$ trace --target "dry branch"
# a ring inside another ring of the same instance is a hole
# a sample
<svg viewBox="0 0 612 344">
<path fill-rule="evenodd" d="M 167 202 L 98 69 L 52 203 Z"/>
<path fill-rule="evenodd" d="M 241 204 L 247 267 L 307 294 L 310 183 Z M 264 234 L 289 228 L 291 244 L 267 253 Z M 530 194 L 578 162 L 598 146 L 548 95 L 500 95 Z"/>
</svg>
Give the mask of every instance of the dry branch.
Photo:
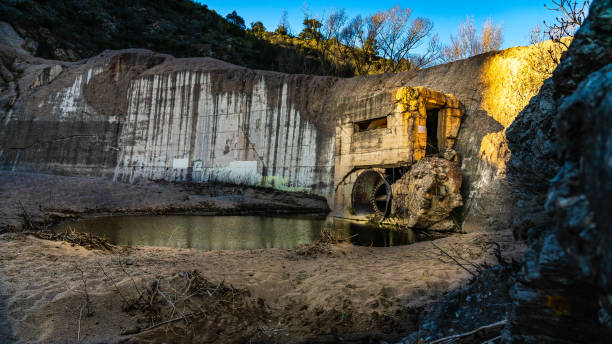
<svg viewBox="0 0 612 344">
<path fill-rule="evenodd" d="M 84 273 L 82 269 L 77 265 L 75 263 L 75 269 L 79 271 L 81 276 L 81 279 L 83 283 L 84 291 L 85 302 L 87 311 L 87 315 L 89 316 L 93 314 L 93 310 L 91 308 L 90 300 L 87 288 L 86 278 L 84 277 Z"/>
<path fill-rule="evenodd" d="M 27 229 L 33 229 L 34 227 L 29 215 L 28 215 L 27 211 L 24 206 L 22 202 L 19 200 L 18 202 L 22 210 L 22 216 L 24 220 L 24 224 Z"/>
<path fill-rule="evenodd" d="M 474 277 L 477 277 L 477 274 L 466 267 L 457 260 L 459 259 L 457 259 L 448 253 L 440 247 L 432 240 L 430 243 L 441 252 L 456 263 L 457 265 L 469 273 Z"/>
<path fill-rule="evenodd" d="M 502 329 L 506 324 L 508 320 L 503 320 L 491 324 L 485 325 L 471 331 L 467 332 L 446 337 L 429 342 L 429 344 L 448 344 L 452 343 L 456 344 L 463 343 L 473 343 L 477 336 L 485 337 L 489 337 L 489 339 L 485 340 L 485 344 L 489 341 L 497 339 Z"/>
<path fill-rule="evenodd" d="M 123 265 L 123 263 L 120 258 L 119 260 L 119 264 L 122 270 L 130 279 L 136 291 L 140 296 L 141 292 L 138 287 L 132 276 L 127 272 Z"/>
<path fill-rule="evenodd" d="M 140 321 L 148 323 L 144 329 L 137 328 L 123 331 L 121 335 L 135 335 L 161 327 L 165 325 L 164 331 L 170 332 L 174 338 L 192 338 L 204 321 L 210 326 L 221 330 L 225 325 L 221 322 L 207 323 L 213 319 L 225 319 L 248 331 L 248 323 L 257 322 L 266 317 L 267 311 L 262 300 L 252 298 L 247 289 L 237 289 L 230 285 L 226 285 L 224 281 L 213 283 L 200 275 L 198 271 L 189 272 L 181 272 L 174 276 L 170 277 L 159 276 L 150 283 L 132 303 L 123 310 L 132 314 L 136 312 L 141 313 Z M 211 329 L 210 332 L 217 333 L 216 329 Z"/>
<path fill-rule="evenodd" d="M 89 234 L 73 231 L 67 231 L 58 233 L 48 230 L 44 230 L 42 231 L 30 231 L 29 234 L 44 240 L 63 241 L 76 245 L 82 246 L 89 249 L 96 249 L 110 251 L 115 251 L 115 246 L 111 244 L 104 238 Z"/>
<path fill-rule="evenodd" d="M 119 294 L 124 303 L 127 304 L 128 302 L 121 292 L 121 291 L 116 284 L 113 278 L 106 273 L 102 266 L 99 262 L 96 262 L 106 277 L 110 279 L 113 284 L 115 288 Z"/>
<path fill-rule="evenodd" d="M 77 342 L 80 342 L 81 324 L 82 315 L 85 304 L 84 304 L 80 307 L 78 323 L 77 336 Z"/>
<path fill-rule="evenodd" d="M 176 311 L 181 314 L 182 318 L 183 319 L 184 319 L 187 324 L 189 323 L 188 319 L 185 316 L 181 311 L 177 309 L 174 302 L 169 298 L 159 289 L 160 281 L 159 279 L 157 283 L 156 282 L 157 293 L 163 297 L 166 301 L 173 309 L 173 313 Z"/>
<path fill-rule="evenodd" d="M 159 327 L 168 324 L 173 323 L 173 322 L 185 319 L 185 317 L 189 317 L 193 315 L 194 314 L 188 314 L 183 317 L 180 317 L 167 320 L 156 324 L 144 329 L 141 330 L 137 333 L 142 333 Z"/>
</svg>

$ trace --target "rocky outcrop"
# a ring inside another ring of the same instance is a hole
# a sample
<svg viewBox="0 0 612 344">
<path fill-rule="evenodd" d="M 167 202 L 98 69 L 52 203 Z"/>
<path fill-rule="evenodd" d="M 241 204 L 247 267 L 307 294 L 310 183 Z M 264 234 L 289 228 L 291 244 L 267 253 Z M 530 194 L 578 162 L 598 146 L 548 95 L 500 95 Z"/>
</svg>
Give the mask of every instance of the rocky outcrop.
<svg viewBox="0 0 612 344">
<path fill-rule="evenodd" d="M 390 221 L 412 228 L 427 228 L 435 230 L 449 230 L 456 229 L 458 224 L 448 217 L 454 209 L 462 205 L 462 200 L 460 192 L 462 179 L 460 170 L 453 162 L 439 157 L 425 157 L 413 165 L 410 171 L 392 185 L 393 200 Z"/>
<path fill-rule="evenodd" d="M 557 105 L 553 98 L 553 80 L 547 80 L 539 93 L 521 113 L 507 131 L 508 145 L 512 153 L 508 163 L 508 178 L 513 186 L 511 191 L 517 199 L 517 208 L 512 226 L 516 236 L 520 238 L 526 238 L 530 228 L 539 228 L 551 220 L 542 205 L 545 203 L 549 180 L 553 177 L 559 165 L 554 158 L 554 150 L 552 144 L 555 134 L 553 126 L 553 120 L 556 115 Z"/>
<path fill-rule="evenodd" d="M 606 343 L 612 334 L 612 285 L 610 281 L 612 262 L 612 217 L 609 210 L 609 203 L 612 198 L 612 140 L 610 135 L 612 123 L 609 113 L 612 102 L 612 21 L 610 14 L 612 0 L 593 1 L 588 19 L 578 32 L 564 59 L 539 98 L 533 99 L 528 111 L 521 114 L 517 123 L 523 123 L 538 118 L 531 130 L 525 132 L 516 127 L 510 136 L 515 157 L 512 178 L 520 182 L 518 191 L 522 192 L 539 179 L 529 180 L 532 175 L 550 176 L 555 173 L 546 192 L 541 188 L 532 188 L 529 193 L 540 202 L 526 203 L 521 208 L 533 207 L 541 213 L 549 214 L 535 226 L 529 218 L 517 228 L 519 234 L 526 232 L 531 246 L 525 257 L 523 269 L 512 292 L 513 306 L 506 338 L 511 343 Z M 530 142 L 539 142 L 540 151 L 527 147 Z"/>
<path fill-rule="evenodd" d="M 397 344 L 406 344 L 429 343 L 436 339 L 472 332 L 476 329 L 495 323 L 502 322 L 511 307 L 511 300 L 509 294 L 510 287 L 516 279 L 517 272 L 510 264 L 499 264 L 483 272 L 469 284 L 453 290 L 437 301 L 419 321 L 419 330 L 402 340 Z M 499 337 L 503 324 L 492 333 L 486 333 L 488 336 L 473 338 L 456 338 L 443 343 L 484 343 L 495 342 L 486 340 Z"/>
<path fill-rule="evenodd" d="M 568 76 L 575 78 L 580 74 L 577 69 L 565 65 L 555 77 L 556 92 L 560 95 L 568 91 L 568 85 L 575 82 L 577 86 L 574 92 L 558 99 L 559 109 L 553 121 L 559 139 L 552 144 L 560 166 L 550 185 L 545 208 L 554 220 L 547 222 L 540 228 L 532 228 L 532 247 L 525 257 L 524 269 L 513 291 L 514 305 L 508 337 L 511 343 L 580 343 L 606 342 L 612 334 L 611 313 L 612 285 L 609 279 L 612 274 L 611 234 L 612 220 L 609 210 L 609 202 L 612 197 L 612 162 L 611 119 L 606 115 L 612 105 L 612 64 L 585 76 L 583 80 L 571 79 L 561 83 L 567 70 L 572 68 L 575 72 Z M 564 65 L 575 63 L 585 66 L 584 61 L 576 62 L 574 56 L 576 49 L 581 50 L 581 40 L 588 36 L 592 43 L 600 34 L 610 38 L 612 23 L 604 8 L 610 8 L 610 0 L 593 3 L 589 20 L 576 39 L 579 48 L 571 47 Z M 603 61 L 594 60 L 588 65 L 590 69 Z M 612 50 L 612 45 L 605 47 L 609 55 Z"/>
</svg>

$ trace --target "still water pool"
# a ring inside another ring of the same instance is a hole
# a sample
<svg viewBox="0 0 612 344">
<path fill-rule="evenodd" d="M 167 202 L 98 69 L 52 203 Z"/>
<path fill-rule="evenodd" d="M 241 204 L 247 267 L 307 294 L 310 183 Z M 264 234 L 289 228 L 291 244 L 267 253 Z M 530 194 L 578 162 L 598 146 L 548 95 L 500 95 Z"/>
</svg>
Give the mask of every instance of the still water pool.
<svg viewBox="0 0 612 344">
<path fill-rule="evenodd" d="M 387 246 L 406 245 L 425 239 L 412 230 L 392 230 L 380 228 L 370 224 L 356 223 L 331 217 L 324 218 L 318 217 L 223 216 L 114 216 L 88 219 L 75 222 L 62 223 L 52 228 L 57 232 L 72 230 L 105 237 L 113 244 L 137 246 L 155 246 L 209 250 L 215 249 L 228 250 L 271 248 L 291 249 L 304 244 L 312 243 L 318 239 L 321 229 L 328 228 L 340 238 L 348 238 L 353 244 L 368 246 Z"/>
</svg>

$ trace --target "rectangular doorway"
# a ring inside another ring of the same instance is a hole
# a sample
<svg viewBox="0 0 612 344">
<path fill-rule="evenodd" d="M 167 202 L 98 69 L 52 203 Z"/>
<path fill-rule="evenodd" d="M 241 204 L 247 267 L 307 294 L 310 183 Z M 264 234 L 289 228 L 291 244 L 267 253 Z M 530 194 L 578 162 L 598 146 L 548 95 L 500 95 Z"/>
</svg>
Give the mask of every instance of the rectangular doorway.
<svg viewBox="0 0 612 344">
<path fill-rule="evenodd" d="M 426 125 L 427 131 L 427 136 L 426 155 L 431 155 L 439 153 L 437 136 L 438 128 L 438 121 L 439 109 L 432 109 L 427 111 Z"/>
</svg>

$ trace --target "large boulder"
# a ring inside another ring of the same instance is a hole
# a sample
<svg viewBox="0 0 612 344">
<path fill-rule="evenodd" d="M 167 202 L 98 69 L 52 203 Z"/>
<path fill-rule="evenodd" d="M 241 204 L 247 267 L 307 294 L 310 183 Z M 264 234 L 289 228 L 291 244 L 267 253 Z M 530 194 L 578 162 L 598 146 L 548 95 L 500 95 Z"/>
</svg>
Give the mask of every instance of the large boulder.
<svg viewBox="0 0 612 344">
<path fill-rule="evenodd" d="M 391 215 L 390 221 L 412 228 L 426 228 L 440 230 L 450 230 L 456 228 L 456 224 L 449 218 L 453 209 L 463 205 L 460 192 L 462 177 L 459 167 L 452 161 L 437 157 L 425 157 L 414 164 L 409 172 L 404 175 L 391 186 L 393 195 Z"/>
</svg>

